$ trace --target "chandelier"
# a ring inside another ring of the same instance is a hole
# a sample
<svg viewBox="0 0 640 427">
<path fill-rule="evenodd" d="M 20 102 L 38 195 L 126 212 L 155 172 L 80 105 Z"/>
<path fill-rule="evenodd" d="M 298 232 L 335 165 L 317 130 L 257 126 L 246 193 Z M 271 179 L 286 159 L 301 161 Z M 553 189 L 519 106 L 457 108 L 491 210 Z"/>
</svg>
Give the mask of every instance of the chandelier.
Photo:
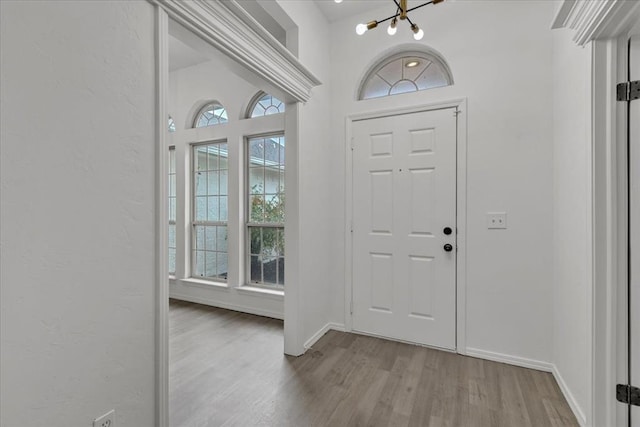
<svg viewBox="0 0 640 427">
<path fill-rule="evenodd" d="M 407 9 L 407 0 L 392 0 L 396 7 L 396 13 L 382 20 L 373 20 L 365 24 L 361 23 L 356 26 L 356 32 L 358 35 L 362 35 L 367 31 L 375 28 L 380 24 L 385 22 L 391 20 L 390 24 L 387 30 L 389 35 L 394 35 L 397 30 L 398 19 L 402 21 L 406 20 L 409 24 L 415 40 L 421 40 L 424 35 L 424 31 L 418 27 L 416 23 L 412 22 L 407 13 L 430 4 L 434 5 L 440 3 L 445 0 L 432 0 L 411 8 Z M 341 3 L 343 0 L 335 0 L 336 3 Z"/>
</svg>

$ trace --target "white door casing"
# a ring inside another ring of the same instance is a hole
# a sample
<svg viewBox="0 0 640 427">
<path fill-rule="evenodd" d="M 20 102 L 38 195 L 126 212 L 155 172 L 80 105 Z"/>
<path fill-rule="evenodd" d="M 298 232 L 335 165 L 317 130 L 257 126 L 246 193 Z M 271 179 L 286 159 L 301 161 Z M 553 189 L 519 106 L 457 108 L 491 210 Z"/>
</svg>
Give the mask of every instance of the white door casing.
<svg viewBox="0 0 640 427">
<path fill-rule="evenodd" d="M 455 107 L 419 112 L 355 121 L 353 125 L 353 187 L 352 191 L 353 229 L 352 260 L 353 282 L 353 329 L 360 332 L 454 350 L 456 346 L 456 144 L 457 115 Z M 452 233 L 445 236 L 444 227 L 451 227 Z M 447 243 L 453 247 L 450 252 L 444 251 Z"/>
<path fill-rule="evenodd" d="M 629 103 L 629 167 L 630 202 L 629 223 L 630 249 L 629 268 L 630 275 L 629 302 L 630 306 L 629 315 L 629 344 L 630 349 L 629 354 L 630 359 L 629 368 L 630 385 L 640 388 L 640 241 L 640 100 L 636 100 Z M 630 81 L 640 80 L 640 34 L 630 38 L 629 60 L 629 73 Z M 640 427 L 640 406 L 631 406 L 631 427 Z"/>
</svg>

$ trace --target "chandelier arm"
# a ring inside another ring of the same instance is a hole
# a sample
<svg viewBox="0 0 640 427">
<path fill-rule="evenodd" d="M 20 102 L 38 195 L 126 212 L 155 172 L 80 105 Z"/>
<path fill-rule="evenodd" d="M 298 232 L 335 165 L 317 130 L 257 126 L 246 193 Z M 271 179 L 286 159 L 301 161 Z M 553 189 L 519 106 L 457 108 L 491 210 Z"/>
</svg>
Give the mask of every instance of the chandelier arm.
<svg viewBox="0 0 640 427">
<path fill-rule="evenodd" d="M 430 4 L 433 4 L 434 2 L 433 0 L 431 1 L 429 1 L 423 4 L 419 5 L 407 10 L 407 14 L 408 13 L 412 11 Z"/>
<path fill-rule="evenodd" d="M 398 15 L 396 14 L 397 15 L 392 15 L 386 18 L 381 20 L 376 20 L 377 24 L 380 24 L 389 20 L 392 19 Z"/>
<path fill-rule="evenodd" d="M 412 27 L 413 27 L 414 24 L 408 16 L 407 16 L 406 20 L 407 20 Z"/>
</svg>

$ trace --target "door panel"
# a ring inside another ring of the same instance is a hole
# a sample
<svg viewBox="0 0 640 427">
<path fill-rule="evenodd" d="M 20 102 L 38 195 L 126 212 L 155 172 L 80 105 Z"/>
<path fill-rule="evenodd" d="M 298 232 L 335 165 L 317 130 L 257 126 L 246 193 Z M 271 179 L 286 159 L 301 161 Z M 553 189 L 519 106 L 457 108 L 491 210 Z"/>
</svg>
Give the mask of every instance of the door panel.
<svg viewBox="0 0 640 427">
<path fill-rule="evenodd" d="M 358 121 L 353 126 L 353 328 L 357 331 L 455 350 L 456 289 L 455 284 L 455 233 L 447 236 L 442 232 L 445 227 L 455 228 L 456 206 L 456 119 L 455 108 L 438 110 Z M 447 253 L 442 247 L 448 242 L 454 249 Z"/>
</svg>

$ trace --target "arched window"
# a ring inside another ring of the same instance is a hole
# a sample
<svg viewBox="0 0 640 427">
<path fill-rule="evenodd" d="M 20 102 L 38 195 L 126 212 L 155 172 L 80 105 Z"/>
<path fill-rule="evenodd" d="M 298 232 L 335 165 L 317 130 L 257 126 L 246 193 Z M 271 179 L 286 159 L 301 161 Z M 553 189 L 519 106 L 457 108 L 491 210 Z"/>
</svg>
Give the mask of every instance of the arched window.
<svg viewBox="0 0 640 427">
<path fill-rule="evenodd" d="M 285 111 L 285 104 L 277 98 L 263 92 L 259 92 L 253 99 L 249 106 L 246 116 L 247 118 L 251 118 L 269 115 L 273 114 L 282 113 Z"/>
<path fill-rule="evenodd" d="M 387 57 L 375 64 L 365 76 L 359 90 L 358 99 L 362 100 L 430 89 L 453 84 L 453 79 L 446 62 L 435 55 L 424 52 L 410 51 L 412 52 L 404 52 Z"/>
<path fill-rule="evenodd" d="M 202 107 L 198 112 L 195 117 L 193 128 L 197 128 L 211 126 L 219 124 L 223 124 L 228 122 L 227 112 L 223 106 L 215 102 L 211 102 Z"/>
<path fill-rule="evenodd" d="M 171 132 L 175 132 L 176 130 L 174 119 L 169 115 L 168 118 L 168 131 Z"/>
</svg>

